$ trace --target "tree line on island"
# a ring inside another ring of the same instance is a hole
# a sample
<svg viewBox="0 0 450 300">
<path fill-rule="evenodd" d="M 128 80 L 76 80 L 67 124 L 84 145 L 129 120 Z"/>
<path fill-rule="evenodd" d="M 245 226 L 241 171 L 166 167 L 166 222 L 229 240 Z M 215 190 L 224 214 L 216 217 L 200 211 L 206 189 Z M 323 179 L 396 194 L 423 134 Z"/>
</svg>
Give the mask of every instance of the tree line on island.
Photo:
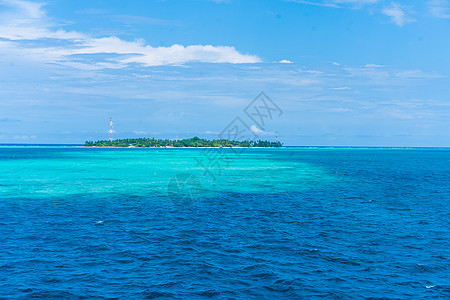
<svg viewBox="0 0 450 300">
<path fill-rule="evenodd" d="M 104 140 L 100 140 L 95 142 L 91 141 L 85 142 L 84 146 L 89 147 L 210 147 L 214 148 L 227 147 L 242 147 L 249 148 L 253 147 L 272 148 L 277 148 L 282 147 L 282 143 L 278 142 L 258 140 L 256 141 L 237 141 L 222 139 L 214 140 L 210 140 L 194 137 L 194 138 L 175 140 L 164 139 L 146 138 L 117 139 L 112 141 Z"/>
</svg>

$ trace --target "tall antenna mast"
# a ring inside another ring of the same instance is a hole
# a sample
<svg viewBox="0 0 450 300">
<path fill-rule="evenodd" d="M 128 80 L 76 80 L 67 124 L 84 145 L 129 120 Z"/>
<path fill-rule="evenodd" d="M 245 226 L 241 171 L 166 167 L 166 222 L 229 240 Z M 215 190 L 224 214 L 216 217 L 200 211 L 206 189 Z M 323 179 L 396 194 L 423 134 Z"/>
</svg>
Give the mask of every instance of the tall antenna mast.
<svg viewBox="0 0 450 300">
<path fill-rule="evenodd" d="M 109 140 L 112 141 L 113 141 L 113 131 L 114 133 L 113 128 L 113 126 L 112 117 L 110 117 L 110 123 L 109 136 Z"/>
<path fill-rule="evenodd" d="M 278 144 L 278 132 L 276 130 L 276 141 Z"/>
</svg>

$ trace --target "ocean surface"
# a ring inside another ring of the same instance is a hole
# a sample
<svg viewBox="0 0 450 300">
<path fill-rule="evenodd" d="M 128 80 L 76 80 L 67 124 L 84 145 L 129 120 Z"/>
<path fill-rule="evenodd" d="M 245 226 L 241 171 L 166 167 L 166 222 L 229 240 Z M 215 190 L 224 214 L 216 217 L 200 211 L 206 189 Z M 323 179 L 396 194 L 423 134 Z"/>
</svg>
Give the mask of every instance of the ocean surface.
<svg viewBox="0 0 450 300">
<path fill-rule="evenodd" d="M 0 146 L 0 299 L 7 299 L 241 299 L 349 299 L 450 299 L 450 149 L 328 148 L 242 149 L 188 149 L 86 148 L 70 146 Z"/>
</svg>

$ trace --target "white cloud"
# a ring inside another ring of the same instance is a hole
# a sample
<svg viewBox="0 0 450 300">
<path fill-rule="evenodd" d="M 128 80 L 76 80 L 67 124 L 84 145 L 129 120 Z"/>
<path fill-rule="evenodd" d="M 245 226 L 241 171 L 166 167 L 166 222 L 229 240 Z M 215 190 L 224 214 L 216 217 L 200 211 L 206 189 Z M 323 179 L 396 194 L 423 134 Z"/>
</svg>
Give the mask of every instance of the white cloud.
<svg viewBox="0 0 450 300">
<path fill-rule="evenodd" d="M 408 71 L 404 71 L 396 72 L 394 75 L 399 78 L 410 78 L 427 79 L 442 78 L 443 76 L 438 74 L 432 73 L 426 73 L 420 70 L 406 70 Z"/>
<path fill-rule="evenodd" d="M 172 65 L 179 65 L 190 62 L 227 63 L 256 63 L 261 61 L 257 56 L 242 54 L 233 47 L 229 46 L 195 45 L 184 46 L 175 44 L 169 47 L 154 47 L 145 44 L 144 40 L 127 41 L 114 36 L 95 38 L 83 33 L 72 31 L 66 31 L 52 24 L 42 8 L 42 4 L 33 2 L 4 0 L 0 2 L 0 6 L 6 6 L 7 10 L 0 15 L 0 38 L 4 39 L 0 52 L 5 53 L 14 53 L 41 61 L 61 64 L 82 69 L 123 68 L 130 64 L 141 64 L 147 66 Z M 91 61 L 96 54 L 95 63 Z"/>
<path fill-rule="evenodd" d="M 349 90 L 352 88 L 348 87 L 336 87 L 331 89 L 338 90 Z"/>
<path fill-rule="evenodd" d="M 366 64 L 365 67 L 368 68 L 379 68 L 384 67 L 383 65 L 371 64 Z"/>
<path fill-rule="evenodd" d="M 320 1 L 320 2 L 307 1 L 301 0 L 291 0 L 291 2 L 295 2 L 297 3 L 311 5 L 318 6 L 329 7 L 338 8 L 339 6 L 330 2 L 325 1 L 325 2 Z"/>
<path fill-rule="evenodd" d="M 434 16 L 438 18 L 450 18 L 450 1 L 448 0 L 432 0 L 428 2 L 428 4 L 429 8 L 433 16 Z"/>
<path fill-rule="evenodd" d="M 344 112 L 348 112 L 352 111 L 351 109 L 340 107 L 336 107 L 338 108 L 332 108 L 328 111 L 332 112 L 336 112 L 339 113 Z"/>
<path fill-rule="evenodd" d="M 416 20 L 409 16 L 412 12 L 408 6 L 403 6 L 393 2 L 389 5 L 383 7 L 384 0 L 315 0 L 317 1 L 309 0 L 289 0 L 292 2 L 303 4 L 341 9 L 347 8 L 348 9 L 361 9 L 365 8 L 372 15 L 374 12 L 381 13 L 391 18 L 391 21 L 398 26 L 402 26 L 408 23 L 415 22 Z M 449 0 L 430 0 L 430 9 L 434 15 L 444 18 L 450 17 Z"/>
<path fill-rule="evenodd" d="M 374 4 L 380 1 L 381 0 L 335 0 L 332 2 L 339 4 L 355 4 L 359 5 Z"/>
<path fill-rule="evenodd" d="M 392 2 L 390 6 L 383 9 L 382 13 L 391 18 L 391 21 L 398 26 L 402 26 L 408 23 L 415 22 L 415 19 L 412 18 L 408 16 L 407 12 L 407 8 L 404 7 L 394 2 Z"/>
<path fill-rule="evenodd" d="M 267 133 L 266 132 L 260 129 L 255 125 L 253 124 L 252 126 L 251 124 L 250 131 L 256 135 L 263 134 Z"/>
<path fill-rule="evenodd" d="M 288 64 L 294 63 L 293 62 L 289 60 L 283 59 L 284 60 L 280 60 L 279 63 L 283 63 Z"/>
<path fill-rule="evenodd" d="M 365 5 L 374 4 L 379 2 L 381 0 L 327 0 L 317 1 L 310 0 L 312 1 L 302 0 L 291 0 L 291 2 L 295 2 L 297 3 L 310 5 L 328 7 L 337 8 L 341 8 L 345 6 L 349 6 L 353 8 L 359 8 Z"/>
<path fill-rule="evenodd" d="M 254 124 L 250 126 L 250 131 L 256 135 L 267 135 L 265 136 L 270 135 L 268 136 L 272 135 L 272 136 L 276 134 L 273 132 L 265 131 L 260 129 Z"/>
<path fill-rule="evenodd" d="M 15 135 L 14 134 L 13 139 L 18 140 L 26 140 L 35 139 L 38 137 L 35 135 Z"/>
<path fill-rule="evenodd" d="M 1 4 L 15 8 L 18 10 L 21 10 L 24 14 L 26 16 L 36 19 L 43 17 L 45 14 L 41 9 L 41 8 L 43 4 L 28 1 L 16 0 L 2 0 L 0 3 Z"/>
</svg>

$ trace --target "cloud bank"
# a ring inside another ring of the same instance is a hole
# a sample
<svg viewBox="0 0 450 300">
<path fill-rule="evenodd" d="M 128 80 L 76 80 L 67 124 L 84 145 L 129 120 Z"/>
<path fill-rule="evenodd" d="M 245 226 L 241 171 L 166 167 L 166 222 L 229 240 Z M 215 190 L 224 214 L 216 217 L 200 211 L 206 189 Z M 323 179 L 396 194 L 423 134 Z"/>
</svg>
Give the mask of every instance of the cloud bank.
<svg viewBox="0 0 450 300">
<path fill-rule="evenodd" d="M 123 68 L 135 63 L 146 66 L 179 65 L 191 62 L 224 63 L 256 63 L 261 61 L 257 56 L 253 55 L 242 54 L 233 47 L 229 46 L 196 45 L 185 46 L 176 44 L 169 47 L 154 47 L 145 44 L 144 40 L 127 41 L 115 36 L 96 38 L 84 33 L 73 31 L 66 31 L 50 21 L 41 3 L 22 1 L 2 0 L 0 6 L 0 54 L 14 54 L 40 61 L 88 69 L 115 68 Z"/>
</svg>

